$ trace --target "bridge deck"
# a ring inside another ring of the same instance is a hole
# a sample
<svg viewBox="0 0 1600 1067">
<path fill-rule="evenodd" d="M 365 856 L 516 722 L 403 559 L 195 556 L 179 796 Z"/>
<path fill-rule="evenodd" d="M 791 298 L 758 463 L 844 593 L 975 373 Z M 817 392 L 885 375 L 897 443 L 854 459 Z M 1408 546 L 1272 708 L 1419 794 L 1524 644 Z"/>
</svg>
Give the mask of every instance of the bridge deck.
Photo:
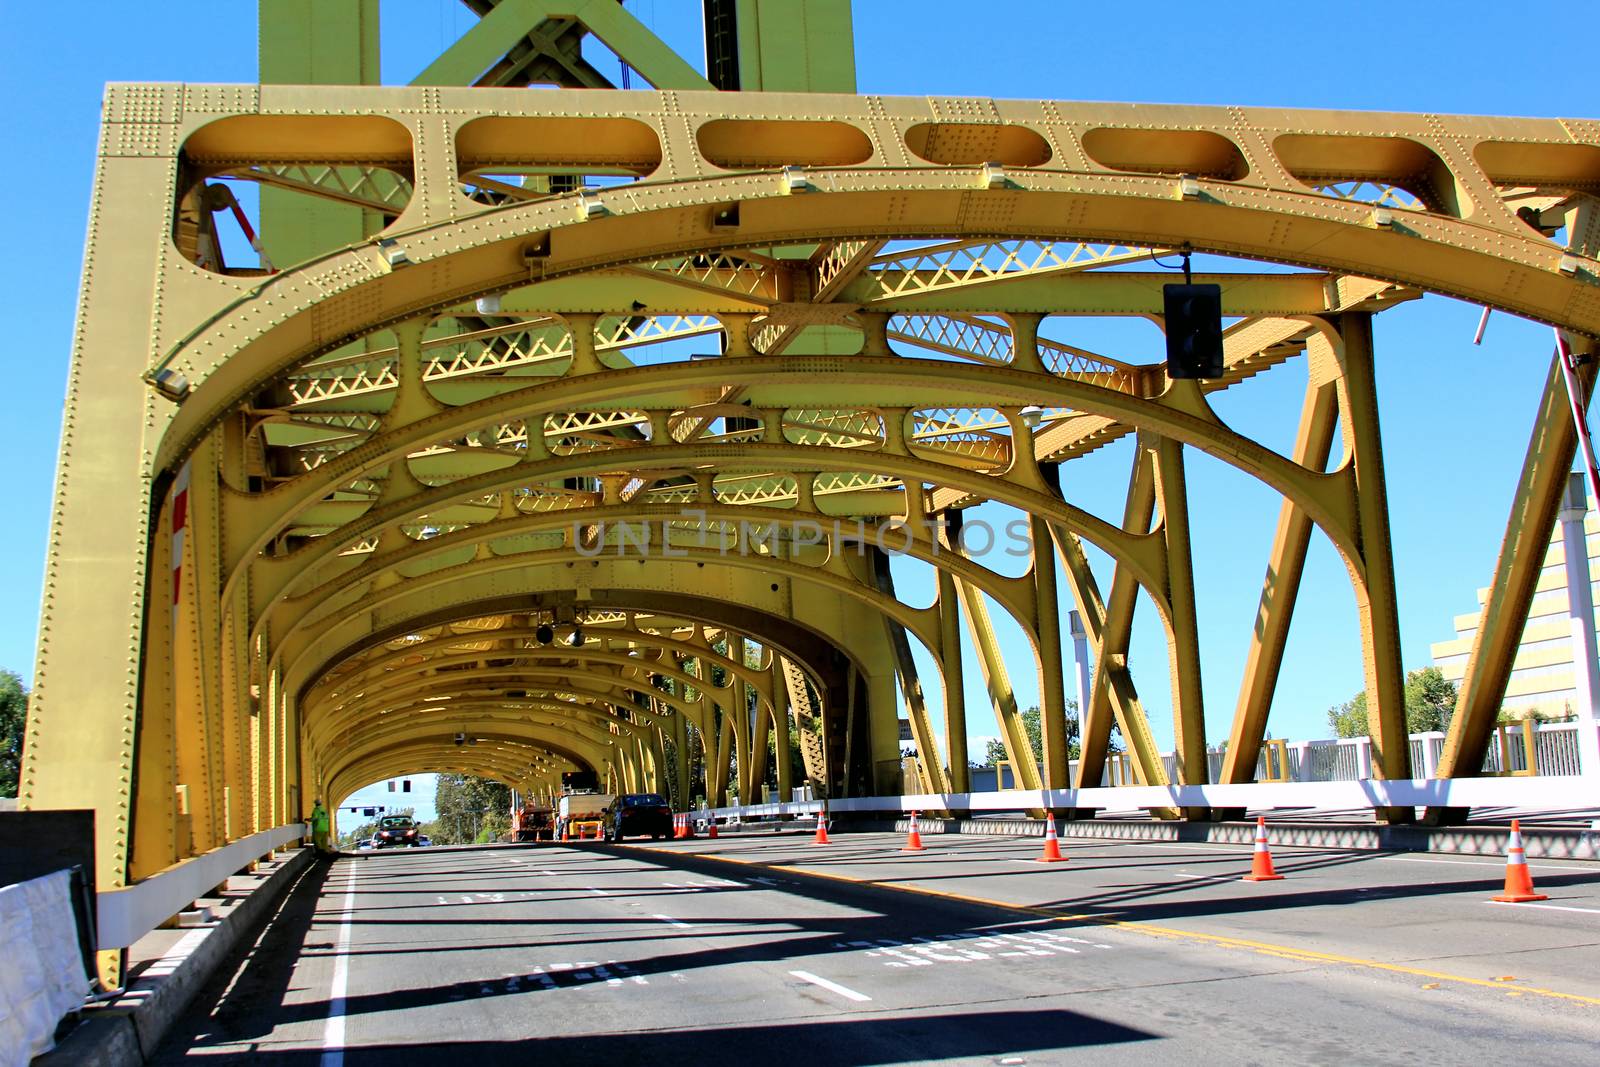
<svg viewBox="0 0 1600 1067">
<path fill-rule="evenodd" d="M 1074 1048 L 1094 1062 L 1185 1059 L 1452 1062 L 1511 1053 L 1552 1063 L 1587 1059 L 1600 1006 L 1600 968 L 1593 950 L 1600 913 L 1600 865 L 1541 861 L 1532 872 L 1550 907 L 1490 905 L 1504 868 L 1491 860 L 1280 848 L 1281 883 L 1240 883 L 1250 856 L 1240 848 L 1071 841 L 1067 865 L 1033 866 L 1038 841 L 940 838 L 926 854 L 901 855 L 896 834 L 852 834 L 823 849 L 793 833 L 634 847 L 514 847 L 345 857 L 301 882 L 250 957 L 202 996 L 157 1061 L 324 1062 L 323 1050 L 342 1049 L 343 1063 L 423 1062 L 675 1063 L 719 1053 L 803 1057 L 812 1063 L 1059 1062 Z M 1347 904 L 1364 902 L 1361 924 L 1349 923 Z"/>
</svg>

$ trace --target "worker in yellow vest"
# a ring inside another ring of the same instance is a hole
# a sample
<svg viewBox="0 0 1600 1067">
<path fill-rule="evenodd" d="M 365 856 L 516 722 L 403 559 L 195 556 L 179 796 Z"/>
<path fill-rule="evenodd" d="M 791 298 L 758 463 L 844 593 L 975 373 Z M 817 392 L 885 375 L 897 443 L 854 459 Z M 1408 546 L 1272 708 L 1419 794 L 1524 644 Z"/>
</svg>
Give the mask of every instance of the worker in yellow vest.
<svg viewBox="0 0 1600 1067">
<path fill-rule="evenodd" d="M 310 818 L 314 846 L 319 853 L 329 852 L 328 844 L 330 829 L 330 816 L 328 812 L 321 804 L 320 799 L 315 799 Z"/>
</svg>

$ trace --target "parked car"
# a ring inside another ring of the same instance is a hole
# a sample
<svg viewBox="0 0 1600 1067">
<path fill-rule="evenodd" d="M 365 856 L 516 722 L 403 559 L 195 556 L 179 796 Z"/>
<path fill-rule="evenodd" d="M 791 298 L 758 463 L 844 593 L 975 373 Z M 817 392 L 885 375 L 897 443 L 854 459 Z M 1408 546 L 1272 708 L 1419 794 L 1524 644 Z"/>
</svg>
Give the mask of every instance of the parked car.
<svg viewBox="0 0 1600 1067">
<path fill-rule="evenodd" d="M 619 841 L 630 835 L 649 835 L 654 841 L 670 836 L 672 828 L 672 811 L 666 799 L 658 794 L 620 794 L 606 807 L 602 815 L 604 840 Z"/>
<path fill-rule="evenodd" d="M 417 839 L 417 847 L 428 847 L 432 845 L 431 839 L 426 835 L 420 835 Z"/>
<path fill-rule="evenodd" d="M 374 847 L 380 850 L 387 847 L 415 847 L 418 843 L 419 833 L 416 823 L 411 818 L 404 816 L 385 816 L 378 822 L 378 829 L 374 838 Z"/>
</svg>

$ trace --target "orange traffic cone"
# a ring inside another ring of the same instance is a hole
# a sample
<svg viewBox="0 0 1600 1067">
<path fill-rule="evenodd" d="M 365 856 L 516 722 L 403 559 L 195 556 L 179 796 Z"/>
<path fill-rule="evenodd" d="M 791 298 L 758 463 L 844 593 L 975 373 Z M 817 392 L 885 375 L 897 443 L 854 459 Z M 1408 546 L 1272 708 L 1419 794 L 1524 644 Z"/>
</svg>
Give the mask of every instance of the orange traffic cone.
<svg viewBox="0 0 1600 1067">
<path fill-rule="evenodd" d="M 825 810 L 818 812 L 817 819 L 817 826 L 814 844 L 821 845 L 826 845 L 831 843 L 828 836 L 827 829 L 827 814 Z"/>
<path fill-rule="evenodd" d="M 1042 852 L 1036 861 L 1046 863 L 1065 862 L 1067 858 L 1061 853 L 1053 813 L 1047 813 L 1047 822 L 1046 833 Z"/>
<path fill-rule="evenodd" d="M 708 832 L 707 836 L 712 839 L 718 838 L 718 826 L 716 817 L 714 814 L 709 817 L 708 824 Z"/>
<path fill-rule="evenodd" d="M 1535 891 L 1527 865 L 1520 830 L 1520 820 L 1513 820 L 1510 832 L 1504 893 L 1491 898 L 1495 902 L 1517 903 L 1546 900 L 1550 897 Z"/>
<path fill-rule="evenodd" d="M 1258 817 L 1257 832 L 1255 840 L 1252 869 L 1249 875 L 1244 876 L 1243 880 L 1255 882 L 1273 880 L 1282 880 L 1284 876 L 1276 874 L 1268 846 L 1264 817 Z"/>
<path fill-rule="evenodd" d="M 901 851 L 908 852 L 922 851 L 926 850 L 921 840 L 917 820 L 917 812 L 913 811 L 910 815 L 910 823 L 906 843 Z"/>
</svg>

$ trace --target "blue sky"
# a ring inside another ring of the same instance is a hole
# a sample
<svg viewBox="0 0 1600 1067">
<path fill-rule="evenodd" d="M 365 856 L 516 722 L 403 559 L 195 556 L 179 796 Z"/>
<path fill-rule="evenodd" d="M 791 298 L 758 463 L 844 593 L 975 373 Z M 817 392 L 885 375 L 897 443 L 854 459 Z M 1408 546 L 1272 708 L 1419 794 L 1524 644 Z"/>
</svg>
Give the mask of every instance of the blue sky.
<svg viewBox="0 0 1600 1067">
<path fill-rule="evenodd" d="M 1453 5 L 1449 19 L 1421 19 L 1386 4 L 1299 5 L 1243 2 L 1208 7 L 1130 0 L 1117 4 L 1007 3 L 1002 17 L 976 17 L 969 3 L 860 0 L 855 11 L 859 89 L 867 92 L 1585 117 L 1600 113 L 1591 65 L 1570 61 L 1564 45 L 1536 26 L 1522 45 L 1507 45 L 1503 6 L 1473 0 Z M 256 78 L 255 4 L 91 4 L 70 20 L 46 5 L 10 5 L 0 51 L 5 142 L 31 153 L 0 174 L 10 215 L 1 278 L 17 303 L 5 356 L 7 389 L 0 420 L 0 493 L 10 514 L 0 529 L 0 665 L 31 678 L 52 481 L 103 85 L 107 81 L 252 82 Z M 1431 296 L 1378 317 L 1379 380 L 1406 666 L 1427 665 L 1429 643 L 1453 636 L 1452 616 L 1476 609 L 1475 590 L 1488 581 L 1550 349 L 1549 330 L 1497 314 L 1480 349 L 1470 344 L 1479 309 Z M 1189 464 L 1209 736 L 1227 735 L 1278 502 L 1246 478 L 1201 455 Z M 1321 736 L 1325 708 L 1349 697 L 1363 683 L 1353 600 L 1343 567 L 1319 534 L 1314 542 L 1271 725 L 1274 736 Z M 384 80 L 405 82 L 474 21 L 457 0 L 385 0 Z M 1304 368 L 1295 363 L 1238 387 L 1216 402 L 1224 419 L 1287 451 L 1304 385 Z M 1063 471 L 1073 502 L 1113 519 L 1119 516 L 1132 448 L 1123 442 Z M 1147 602 L 1142 604 L 1130 660 L 1159 738 L 1171 739 L 1165 651 Z M 629 0 L 628 8 L 700 67 L 699 4 L 686 0 Z M 1161 341 L 1152 327 L 1124 323 L 1055 335 L 1126 359 L 1157 360 Z M 1014 632 L 1002 624 L 1021 701 L 1033 700 L 1033 671 Z M 969 733 L 993 734 L 977 669 L 969 663 Z M 899 575 L 908 598 L 923 603 L 925 579 L 908 566 Z"/>
</svg>

